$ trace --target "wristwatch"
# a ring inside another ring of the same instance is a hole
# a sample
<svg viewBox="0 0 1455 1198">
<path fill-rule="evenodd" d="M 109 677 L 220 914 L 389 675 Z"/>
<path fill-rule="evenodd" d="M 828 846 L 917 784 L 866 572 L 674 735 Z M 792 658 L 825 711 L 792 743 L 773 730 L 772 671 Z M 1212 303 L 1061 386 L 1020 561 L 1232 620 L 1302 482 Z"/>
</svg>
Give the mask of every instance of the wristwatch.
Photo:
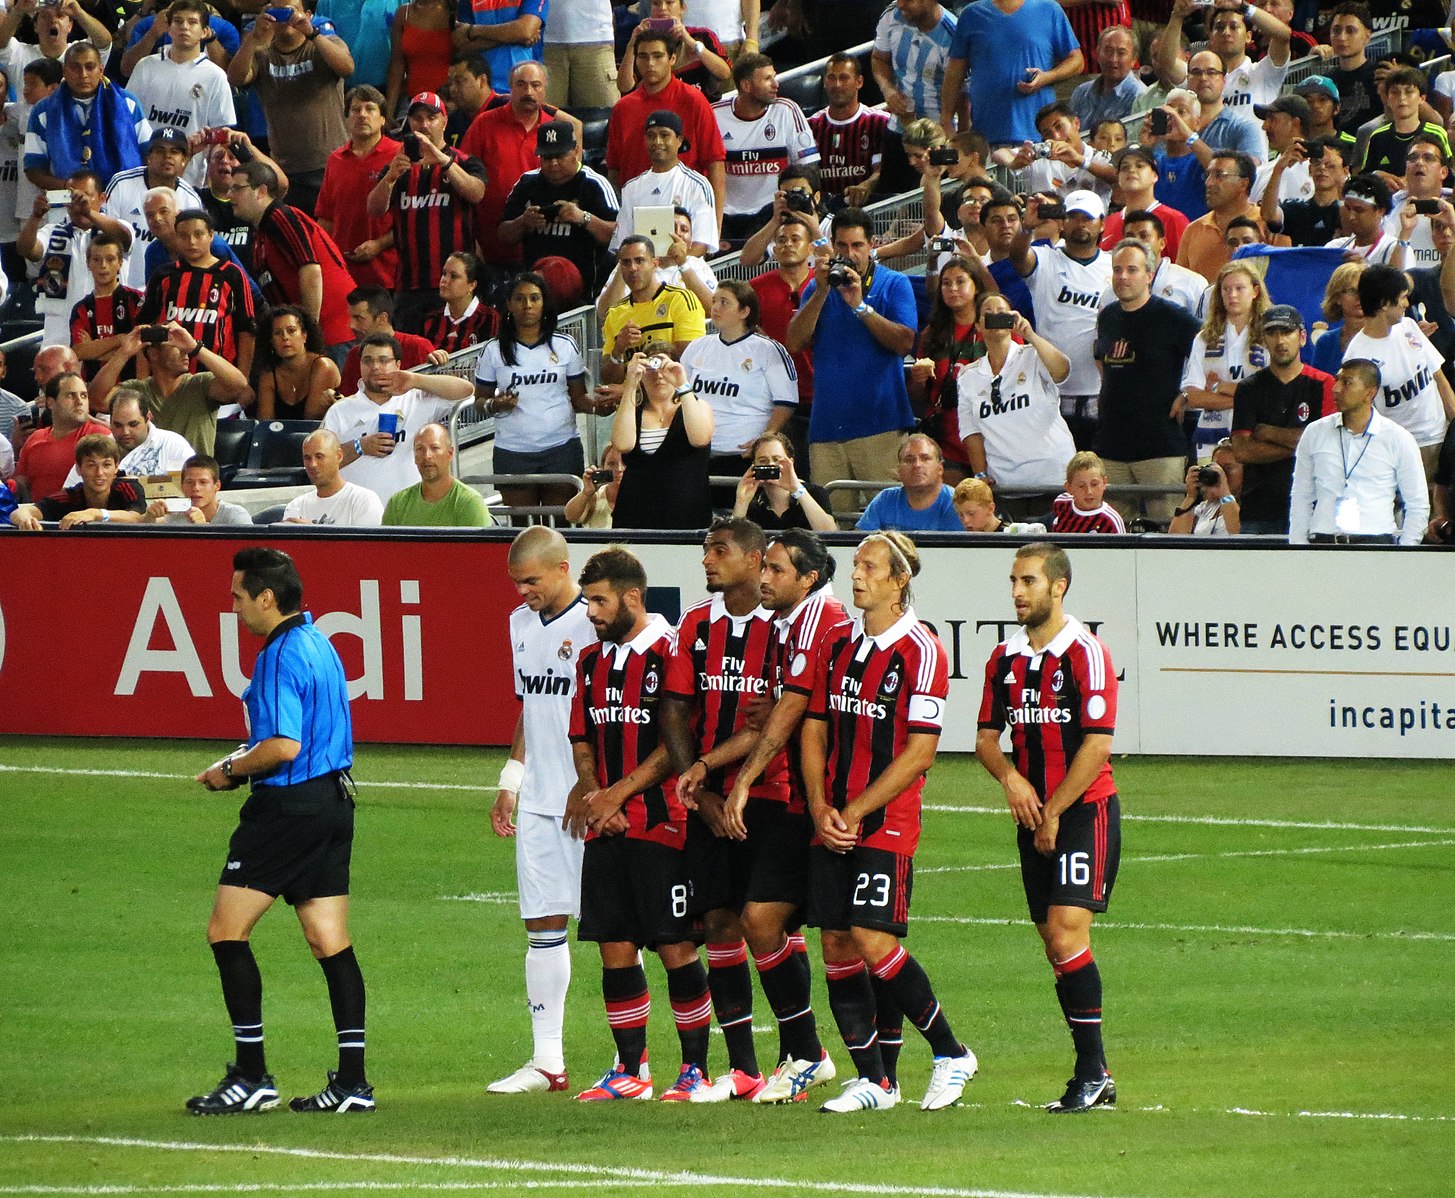
<svg viewBox="0 0 1455 1198">
<path fill-rule="evenodd" d="M 873 314 L 875 310 L 869 305 L 867 301 L 861 301 L 860 305 L 853 310 L 854 314 L 861 317 L 868 314 Z"/>
<path fill-rule="evenodd" d="M 230 756 L 224 758 L 220 764 L 220 768 L 223 775 L 229 781 L 233 780 L 233 758 Z"/>
<path fill-rule="evenodd" d="M 1192 146 L 1201 140 L 1198 134 L 1194 132 L 1195 133 L 1190 133 L 1186 140 L 1185 144 L 1188 146 Z"/>
<path fill-rule="evenodd" d="M 806 484 L 800 481 L 799 486 L 790 492 L 790 498 L 796 500 L 800 500 L 809 493 Z"/>
<path fill-rule="evenodd" d="M 578 223 L 579 227 L 583 229 L 589 228 L 592 218 L 592 214 L 588 212 L 583 212 L 582 218 Z"/>
<path fill-rule="evenodd" d="M 686 395 L 693 392 L 695 387 L 689 383 L 673 391 L 673 398 L 679 400 Z"/>
</svg>

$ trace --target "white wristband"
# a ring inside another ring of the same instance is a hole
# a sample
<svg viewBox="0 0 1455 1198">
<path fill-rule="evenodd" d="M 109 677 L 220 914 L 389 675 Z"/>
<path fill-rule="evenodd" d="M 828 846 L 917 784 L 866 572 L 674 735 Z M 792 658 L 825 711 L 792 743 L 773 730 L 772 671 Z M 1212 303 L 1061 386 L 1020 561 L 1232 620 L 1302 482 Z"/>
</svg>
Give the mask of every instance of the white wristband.
<svg viewBox="0 0 1455 1198">
<path fill-rule="evenodd" d="M 496 789 L 518 794 L 524 775 L 524 767 L 522 762 L 512 758 L 507 760 L 502 768 Z"/>
</svg>

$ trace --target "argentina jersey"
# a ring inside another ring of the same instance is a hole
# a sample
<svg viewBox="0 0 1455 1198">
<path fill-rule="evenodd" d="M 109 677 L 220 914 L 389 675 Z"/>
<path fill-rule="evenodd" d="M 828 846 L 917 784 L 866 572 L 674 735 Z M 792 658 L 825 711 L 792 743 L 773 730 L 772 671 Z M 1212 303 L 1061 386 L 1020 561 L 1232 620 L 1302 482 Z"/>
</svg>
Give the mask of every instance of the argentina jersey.
<svg viewBox="0 0 1455 1198">
<path fill-rule="evenodd" d="M 527 747 L 524 778 L 519 793 L 519 811 L 557 817 L 564 815 L 566 797 L 577 779 L 568 732 L 577 674 L 577 660 L 584 649 L 598 640 L 594 626 L 589 622 L 585 599 L 579 595 L 565 610 L 550 618 L 521 605 L 512 612 L 509 621 L 515 691 L 522 704 L 524 742 Z"/>
</svg>

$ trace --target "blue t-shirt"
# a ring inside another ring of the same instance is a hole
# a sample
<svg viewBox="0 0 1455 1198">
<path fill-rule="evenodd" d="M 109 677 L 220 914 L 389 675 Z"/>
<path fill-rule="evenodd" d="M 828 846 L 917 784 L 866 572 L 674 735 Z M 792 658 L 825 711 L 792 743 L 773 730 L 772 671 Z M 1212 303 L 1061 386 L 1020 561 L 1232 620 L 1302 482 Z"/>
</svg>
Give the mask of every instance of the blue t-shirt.
<svg viewBox="0 0 1455 1198">
<path fill-rule="evenodd" d="M 1020 276 L 1010 257 L 987 264 L 987 269 L 1001 292 L 1016 311 L 1025 316 L 1032 326 L 1036 328 L 1036 321 L 1033 298 L 1025 279 Z"/>
<path fill-rule="evenodd" d="M 856 525 L 857 530 L 868 532 L 883 530 L 918 531 L 963 531 L 963 526 L 955 511 L 952 487 L 942 483 L 939 495 L 929 508 L 918 510 L 910 506 L 902 486 L 894 486 L 881 491 L 872 499 Z"/>
<path fill-rule="evenodd" d="M 240 35 L 234 24 L 215 14 L 209 17 L 210 29 L 230 57 L 236 54 L 240 46 Z M 155 15 L 149 15 L 142 18 L 133 29 L 127 48 L 136 45 L 146 34 L 157 19 Z M 157 47 L 165 47 L 171 44 L 170 34 L 164 33 L 157 43 Z"/>
<path fill-rule="evenodd" d="M 1182 157 L 1170 158 L 1160 145 L 1155 152 L 1159 175 L 1154 187 L 1154 195 L 1158 202 L 1182 212 L 1191 222 L 1208 213 L 1205 186 L 1205 170 L 1195 153 L 1189 152 Z"/>
<path fill-rule="evenodd" d="M 1342 343 L 1342 322 L 1336 322 L 1328 327 L 1312 344 L 1303 351 L 1306 359 L 1310 365 L 1331 375 L 1337 375 L 1342 364 L 1344 349 Z"/>
<path fill-rule="evenodd" d="M 522 16 L 537 16 L 542 23 L 542 35 L 532 46 L 502 45 L 480 49 L 488 65 L 492 83 L 498 87 L 505 87 L 511 70 L 521 62 L 543 60 L 544 25 L 547 18 L 549 0 L 459 0 L 458 19 L 462 24 L 485 25 L 506 24 Z"/>
<path fill-rule="evenodd" d="M 1200 131 L 1200 137 L 1210 148 L 1219 153 L 1241 151 L 1249 154 L 1260 163 L 1268 160 L 1269 154 L 1266 137 L 1260 125 L 1226 107 Z"/>
<path fill-rule="evenodd" d="M 352 730 L 346 678 L 341 660 L 325 636 L 314 626 L 311 614 L 303 613 L 286 619 L 270 634 L 258 656 L 252 677 L 242 696 L 249 719 L 249 747 L 275 737 L 296 741 L 302 746 L 296 758 L 266 776 L 265 786 L 293 785 L 351 767 L 352 761 Z"/>
<path fill-rule="evenodd" d="M 835 289 L 831 291 L 819 316 L 814 336 L 814 400 L 810 414 L 809 442 L 846 441 L 913 427 L 914 419 L 905 382 L 903 357 L 879 345 Z M 907 276 L 882 266 L 875 266 L 865 300 L 884 318 L 912 329 L 919 327 L 913 291 Z M 800 307 L 815 293 L 816 281 L 811 280 L 803 292 Z"/>
<path fill-rule="evenodd" d="M 1065 13 L 1054 0 L 1026 0 L 1016 12 L 1006 15 L 990 0 L 977 0 L 960 12 L 950 57 L 968 62 L 972 124 L 993 144 L 1040 140 L 1034 121 L 1036 111 L 1055 100 L 1054 87 L 1046 86 L 1028 96 L 1016 91 L 1016 84 L 1025 80 L 1027 68 L 1051 69 L 1081 47 Z"/>
</svg>

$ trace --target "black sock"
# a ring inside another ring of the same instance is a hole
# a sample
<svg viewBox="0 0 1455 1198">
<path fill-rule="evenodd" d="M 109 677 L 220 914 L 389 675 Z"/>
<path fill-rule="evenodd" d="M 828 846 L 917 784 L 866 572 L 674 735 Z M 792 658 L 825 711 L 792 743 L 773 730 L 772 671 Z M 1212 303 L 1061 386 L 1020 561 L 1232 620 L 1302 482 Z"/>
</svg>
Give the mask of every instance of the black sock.
<svg viewBox="0 0 1455 1198">
<path fill-rule="evenodd" d="M 903 1045 L 903 1012 L 891 986 L 871 973 L 871 982 L 875 996 L 877 1012 L 876 1022 L 879 1048 L 885 1072 L 891 1086 L 897 1086 L 897 1064 Z"/>
<path fill-rule="evenodd" d="M 632 1076 L 637 1076 L 646 1050 L 646 1031 L 650 1009 L 650 1000 L 645 973 L 641 963 L 625 968 L 603 968 L 602 989 L 609 1023 L 622 1070 Z"/>
<path fill-rule="evenodd" d="M 1054 966 L 1058 977 L 1058 988 L 1064 995 L 1067 1018 L 1076 1052 L 1075 1077 L 1079 1080 L 1097 1080 L 1106 1073 L 1102 1031 L 1102 984 L 1098 968 L 1088 948 L 1069 960 Z"/>
<path fill-rule="evenodd" d="M 352 946 L 331 956 L 318 959 L 327 983 L 338 1046 L 337 1082 L 346 1087 L 365 1084 L 365 1018 L 366 996 L 364 980 Z"/>
<path fill-rule="evenodd" d="M 829 1002 L 842 1038 L 852 1058 L 859 1076 L 881 1085 L 887 1080 L 877 1039 L 874 993 L 862 961 L 851 962 L 828 962 L 825 966 Z"/>
<path fill-rule="evenodd" d="M 756 961 L 761 986 L 778 1023 L 780 1044 L 779 1061 L 790 1058 L 817 1062 L 824 1052 L 817 1033 L 815 1016 L 811 1006 L 810 977 L 805 956 L 795 951 L 791 939 L 785 938 L 781 948 Z"/>
<path fill-rule="evenodd" d="M 681 1046 L 683 1064 L 695 1064 L 706 1078 L 707 1074 L 708 1041 L 712 1010 L 707 974 L 699 960 L 693 959 L 690 963 L 667 971 L 668 990 Z"/>
<path fill-rule="evenodd" d="M 955 1036 L 935 996 L 927 975 L 921 966 L 901 945 L 874 967 L 873 972 L 893 993 L 905 1015 L 930 1044 L 933 1054 L 938 1057 L 963 1055 L 965 1048 Z"/>
<path fill-rule="evenodd" d="M 708 964 L 707 977 L 716 1018 L 723 1035 L 728 1054 L 729 1066 L 751 1076 L 759 1075 L 759 1071 L 752 1031 L 753 993 L 746 943 L 740 940 L 734 943 L 711 943 L 707 944 Z"/>
<path fill-rule="evenodd" d="M 218 941 L 211 945 L 219 973 L 225 1005 L 232 1023 L 238 1071 L 248 1080 L 259 1081 L 266 1073 L 262 1015 L 262 982 L 260 972 L 248 941 Z"/>
</svg>

